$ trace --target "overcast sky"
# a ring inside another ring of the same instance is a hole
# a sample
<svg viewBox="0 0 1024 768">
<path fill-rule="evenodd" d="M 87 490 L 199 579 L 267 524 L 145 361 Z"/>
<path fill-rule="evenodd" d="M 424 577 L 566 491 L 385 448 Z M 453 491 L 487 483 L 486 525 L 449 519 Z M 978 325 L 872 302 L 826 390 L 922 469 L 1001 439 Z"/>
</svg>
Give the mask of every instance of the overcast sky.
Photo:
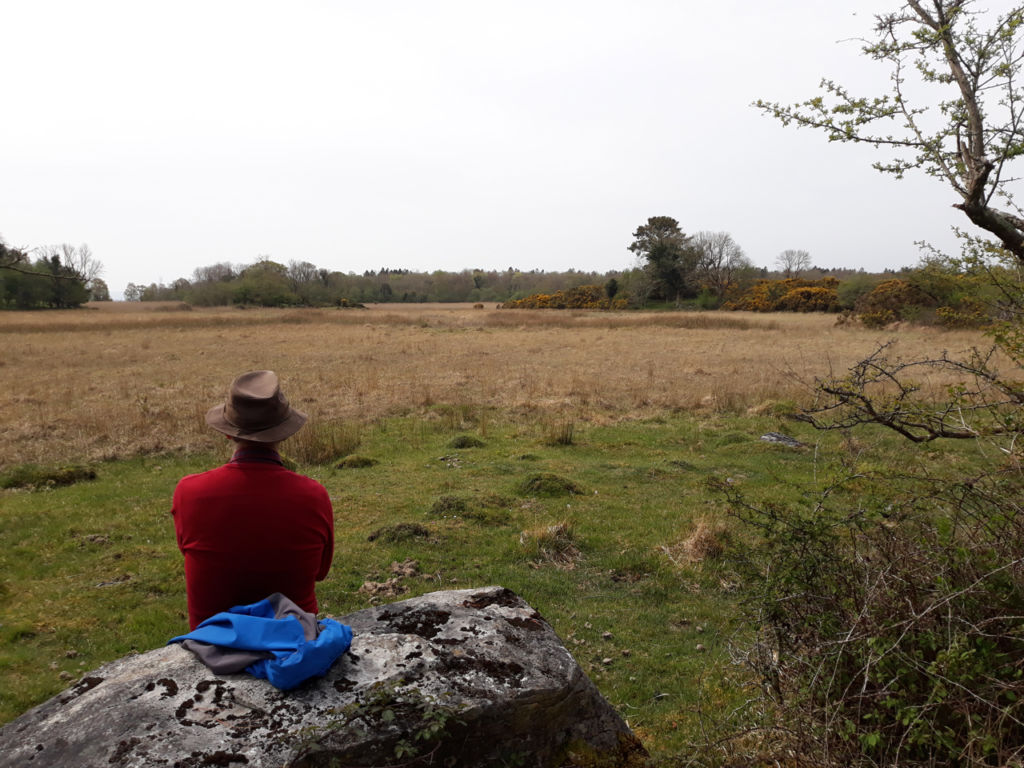
<svg viewBox="0 0 1024 768">
<path fill-rule="evenodd" d="M 343 272 L 371 269 L 621 269 L 631 265 L 631 232 L 651 215 L 673 215 L 686 231 L 729 230 L 757 265 L 770 265 L 783 248 L 805 248 L 817 265 L 883 269 L 917 262 L 916 239 L 950 247 L 950 225 L 969 223 L 950 207 L 958 199 L 938 181 L 918 176 L 898 182 L 869 168 L 882 154 L 866 146 L 832 144 L 811 131 L 784 128 L 749 105 L 757 98 L 788 103 L 814 96 L 822 76 L 874 95 L 886 85 L 887 71 L 862 56 L 856 37 L 870 35 L 873 13 L 896 8 L 895 0 L 675 0 L 448 2 L 442 0 L 129 2 L 32 0 L 0 3 L 0 233 L 14 246 L 87 242 L 104 265 L 112 292 L 119 294 L 128 282 L 170 281 L 215 261 L 248 262 L 265 253 L 276 261 L 303 260 Z"/>
</svg>

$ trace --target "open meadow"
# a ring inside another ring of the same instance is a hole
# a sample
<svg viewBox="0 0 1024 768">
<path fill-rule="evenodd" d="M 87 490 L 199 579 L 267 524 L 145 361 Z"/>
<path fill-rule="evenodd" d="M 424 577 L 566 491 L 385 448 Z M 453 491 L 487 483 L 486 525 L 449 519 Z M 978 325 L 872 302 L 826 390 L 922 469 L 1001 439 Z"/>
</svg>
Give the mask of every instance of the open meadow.
<svg viewBox="0 0 1024 768">
<path fill-rule="evenodd" d="M 809 398 L 812 378 L 844 369 L 892 338 L 904 356 L 960 351 L 983 342 L 980 332 L 909 327 L 877 331 L 835 326 L 835 316 L 688 312 L 641 314 L 475 309 L 466 305 L 382 305 L 363 310 L 185 310 L 172 303 L 157 306 L 115 304 L 74 312 L 0 313 L 0 477 L 10 477 L 28 465 L 85 464 L 98 477 L 65 487 L 44 484 L 0 492 L 0 722 L 8 721 L 66 687 L 83 672 L 132 651 L 157 647 L 186 627 L 184 576 L 169 514 L 171 493 L 179 477 L 218 465 L 229 448 L 202 420 L 207 409 L 223 400 L 232 376 L 250 369 L 274 369 L 293 405 L 312 414 L 306 437 L 285 443 L 284 453 L 327 488 L 335 505 L 337 545 L 333 571 L 318 588 L 323 613 L 337 616 L 379 600 L 403 599 L 437 589 L 501 584 L 516 591 L 539 610 L 657 758 L 675 754 L 749 693 L 750 675 L 730 664 L 729 645 L 744 638 L 741 588 L 730 566 L 730 542 L 744 536 L 708 478 L 718 478 L 758 502 L 803 503 L 805 490 L 826 483 L 831 456 L 853 457 L 863 469 L 945 467 L 974 462 L 972 446 L 911 446 L 882 433 L 822 434 L 787 417 Z M 758 440 L 766 431 L 786 432 L 810 445 L 800 450 Z M 336 468 L 345 453 L 375 460 L 366 468 Z M 391 580 L 390 592 L 360 591 L 365 583 Z M 547 474 L 569 481 L 563 488 L 543 481 Z M 939 390 L 950 381 L 924 382 Z M 416 569 L 394 568 L 412 559 Z"/>
<path fill-rule="evenodd" d="M 395 416 L 438 418 L 432 406 L 448 405 L 473 416 L 529 423 L 556 416 L 596 425 L 671 413 L 757 413 L 783 402 L 804 402 L 813 376 L 844 370 L 886 340 L 897 338 L 896 351 L 904 356 L 962 350 L 982 341 L 979 332 L 914 328 L 880 331 L 835 327 L 834 315 L 671 312 L 644 314 L 474 309 L 469 305 L 378 305 L 366 310 L 176 310 L 181 304 L 169 301 L 151 308 L 145 303 L 112 303 L 97 311 L 0 313 L 0 468 L 20 463 L 115 459 L 172 451 L 185 454 L 212 451 L 218 442 L 202 420 L 207 409 L 223 399 L 232 376 L 248 370 L 275 369 L 294 404 L 317 419 L 368 422 Z"/>
</svg>

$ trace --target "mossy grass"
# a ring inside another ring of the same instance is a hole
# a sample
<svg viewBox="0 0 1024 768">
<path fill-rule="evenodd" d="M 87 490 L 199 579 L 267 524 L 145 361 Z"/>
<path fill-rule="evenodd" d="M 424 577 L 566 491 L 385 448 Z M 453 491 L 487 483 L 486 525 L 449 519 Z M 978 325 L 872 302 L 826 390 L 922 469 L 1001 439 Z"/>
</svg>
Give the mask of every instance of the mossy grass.
<svg viewBox="0 0 1024 768">
<path fill-rule="evenodd" d="M 367 468 L 375 466 L 379 463 L 377 459 L 359 455 L 348 455 L 336 465 L 336 469 L 346 469 Z"/>
<path fill-rule="evenodd" d="M 96 470 L 90 467 L 80 466 L 43 467 L 27 464 L 18 466 L 0 475 L 0 489 L 31 488 L 42 488 L 56 486 L 66 486 L 96 478 Z"/>
<path fill-rule="evenodd" d="M 783 451 L 755 437 L 778 428 L 777 419 L 767 416 L 667 416 L 660 420 L 587 426 L 586 439 L 571 448 L 543 446 L 511 421 L 493 420 L 485 447 L 459 455 L 459 462 L 439 460 L 452 434 L 405 416 L 363 428 L 361 447 L 389 468 L 385 484 L 379 471 L 351 472 L 328 464 L 300 469 L 327 486 L 336 515 L 336 556 L 331 574 L 317 589 L 323 614 L 339 616 L 368 606 L 359 586 L 385 576 L 392 562 L 413 558 L 431 579 L 406 579 L 409 598 L 434 590 L 503 585 L 522 595 L 549 621 L 581 665 L 658 758 L 672 755 L 699 736 L 699 715 L 723 717 L 745 698 L 742 676 L 728 668 L 727 642 L 744 636 L 737 607 L 744 593 L 731 576 L 729 542 L 744 535 L 727 516 L 725 499 L 706 482 L 708 475 L 738 485 L 753 502 L 807 504 L 805 487 L 821 480 L 823 455 L 845 451 L 841 434 L 817 434 L 804 424 L 789 424 L 793 437 L 818 446 L 819 451 Z M 59 673 L 77 675 L 131 652 L 157 648 L 187 628 L 183 562 L 175 543 L 169 503 L 178 478 L 217 466 L 225 456 L 194 455 L 138 458 L 99 465 L 95 482 L 0 492 L 0 723 L 12 719 L 70 685 Z M 855 455 L 861 470 L 966 466 L 975 458 L 964 446 L 911 446 L 882 434 L 865 433 Z M 577 556 L 545 560 L 521 533 L 545 529 L 569 522 Z M 718 535 L 724 549 L 705 559 L 668 556 L 691 537 L 701 521 Z M 542 472 L 571 480 L 577 490 L 570 496 L 522 495 L 522 484 Z M 446 515 L 430 511 L 443 496 L 463 499 L 466 510 Z M 505 518 L 497 524 L 482 524 L 467 513 L 474 510 Z M 403 525 L 424 525 L 430 536 L 404 535 Z M 751 438 L 734 444 L 730 434 Z"/>
<path fill-rule="evenodd" d="M 461 449 L 480 448 L 485 447 L 485 442 L 471 435 L 462 434 L 458 435 L 448 442 L 447 447 L 454 449 Z"/>
</svg>

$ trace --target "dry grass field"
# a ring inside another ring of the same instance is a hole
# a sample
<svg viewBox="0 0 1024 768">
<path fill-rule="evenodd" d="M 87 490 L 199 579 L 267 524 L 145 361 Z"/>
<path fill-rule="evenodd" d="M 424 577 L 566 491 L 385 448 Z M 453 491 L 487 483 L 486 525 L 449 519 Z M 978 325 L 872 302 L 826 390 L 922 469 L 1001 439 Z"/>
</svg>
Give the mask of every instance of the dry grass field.
<svg viewBox="0 0 1024 768">
<path fill-rule="evenodd" d="M 643 314 L 474 309 L 469 305 L 376 305 L 364 310 L 191 310 L 175 302 L 155 304 L 106 303 L 86 311 L 0 313 L 0 469 L 21 463 L 108 459 L 168 451 L 205 452 L 218 445 L 202 420 L 206 410 L 222 400 L 232 376 L 251 369 L 277 370 L 293 403 L 319 419 L 368 421 L 387 416 L 413 415 L 443 418 L 433 406 L 449 405 L 460 420 L 572 418 L 583 423 L 606 423 L 672 411 L 759 412 L 781 401 L 802 401 L 808 397 L 806 382 L 833 369 L 839 371 L 891 338 L 902 356 L 962 350 L 984 341 L 978 332 L 914 328 L 879 331 L 834 326 L 834 316 L 687 312 Z"/>
</svg>

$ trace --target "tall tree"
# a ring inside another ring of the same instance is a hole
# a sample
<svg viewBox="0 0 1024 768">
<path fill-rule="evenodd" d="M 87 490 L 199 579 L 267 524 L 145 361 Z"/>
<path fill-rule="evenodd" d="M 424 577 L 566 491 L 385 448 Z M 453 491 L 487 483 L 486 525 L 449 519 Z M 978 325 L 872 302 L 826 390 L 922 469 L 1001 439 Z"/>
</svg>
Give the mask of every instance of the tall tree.
<svg viewBox="0 0 1024 768">
<path fill-rule="evenodd" d="M 634 241 L 627 249 L 647 261 L 646 267 L 665 299 L 676 299 L 684 289 L 694 268 L 695 254 L 690 245 L 690 238 L 681 231 L 678 220 L 667 216 L 656 216 L 648 219 L 646 224 L 639 226 L 633 234 Z"/>
<path fill-rule="evenodd" d="M 695 277 L 698 282 L 717 296 L 720 300 L 724 298 L 731 288 L 737 284 L 743 271 L 753 266 L 742 249 L 727 232 L 716 232 L 700 231 L 693 237 L 693 245 L 696 255 Z"/>
<path fill-rule="evenodd" d="M 774 262 L 786 279 L 799 277 L 800 273 L 810 269 L 812 265 L 811 258 L 808 252 L 803 250 L 788 249 L 780 253 Z"/>
<path fill-rule="evenodd" d="M 830 79 L 820 83 L 826 94 L 791 107 L 757 100 L 755 105 L 786 124 L 821 129 L 831 141 L 860 142 L 896 150 L 894 158 L 873 164 L 880 171 L 902 177 L 907 171 L 919 169 L 946 182 L 961 199 L 955 205 L 977 226 L 994 236 L 1005 249 L 1024 263 L 1024 210 L 1015 204 L 1007 184 L 1013 180 L 1007 172 L 1010 161 L 1024 153 L 1024 93 L 1020 81 L 1022 54 L 1019 43 L 1024 23 L 1024 5 L 997 17 L 988 29 L 981 28 L 975 0 L 904 0 L 897 11 L 876 16 L 875 39 L 864 46 L 864 54 L 890 67 L 891 93 L 878 97 L 859 97 Z M 908 93 L 914 86 L 911 78 L 948 89 L 948 96 L 932 105 L 912 103 Z M 878 124 L 897 123 L 894 128 L 875 129 Z"/>
</svg>

